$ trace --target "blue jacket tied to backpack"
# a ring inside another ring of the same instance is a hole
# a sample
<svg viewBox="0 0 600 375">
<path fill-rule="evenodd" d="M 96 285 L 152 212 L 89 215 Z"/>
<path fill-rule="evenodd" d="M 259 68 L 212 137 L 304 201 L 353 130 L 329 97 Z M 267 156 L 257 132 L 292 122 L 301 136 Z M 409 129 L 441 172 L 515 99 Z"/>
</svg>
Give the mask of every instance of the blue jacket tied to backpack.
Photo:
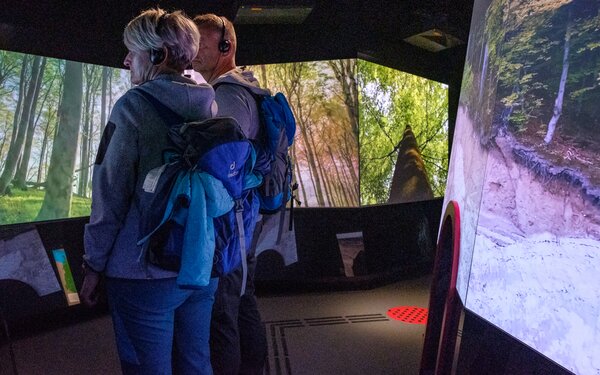
<svg viewBox="0 0 600 375">
<path fill-rule="evenodd" d="M 234 204 L 233 200 L 221 182 L 209 174 L 203 172 L 187 171 L 179 176 L 172 189 L 167 208 L 164 214 L 164 221 L 178 213 L 184 213 L 183 217 L 174 218 L 183 226 L 181 256 L 181 266 L 177 280 L 179 287 L 193 288 L 197 286 L 205 286 L 209 284 L 212 269 L 215 244 L 215 236 L 213 219 L 226 213 L 232 209 Z M 188 210 L 174 210 L 181 200 L 188 203 Z"/>
</svg>

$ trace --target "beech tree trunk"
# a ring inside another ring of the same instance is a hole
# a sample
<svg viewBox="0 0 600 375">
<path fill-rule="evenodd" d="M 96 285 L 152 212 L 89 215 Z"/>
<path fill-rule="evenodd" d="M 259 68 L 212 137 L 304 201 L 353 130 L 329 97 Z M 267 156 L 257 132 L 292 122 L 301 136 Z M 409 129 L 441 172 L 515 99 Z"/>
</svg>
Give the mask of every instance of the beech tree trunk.
<svg viewBox="0 0 600 375">
<path fill-rule="evenodd" d="M 296 171 L 295 176 L 295 178 L 298 184 L 298 191 L 302 191 L 302 201 L 300 202 L 307 202 L 307 195 L 305 186 L 300 169 L 300 167 L 298 161 L 296 150 L 296 144 L 295 142 L 292 146 L 292 151 L 293 159 Z"/>
<path fill-rule="evenodd" d="M 17 103 L 13 117 L 13 132 L 12 132 L 10 145 L 13 145 L 17 136 L 18 130 L 18 126 L 20 122 L 24 98 L 26 95 L 25 89 L 27 81 L 27 74 L 29 63 L 29 55 L 23 55 L 21 67 L 19 86 L 19 94 L 18 98 Z M 0 195 L 3 193 L 0 189 Z"/>
<path fill-rule="evenodd" d="M 108 80 L 110 72 L 110 68 L 104 66 L 102 70 L 101 89 L 101 102 L 100 125 L 100 134 L 102 134 L 107 121 L 107 96 Z"/>
<path fill-rule="evenodd" d="M 423 160 L 422 160 L 418 145 L 412 131 L 411 127 L 407 124 L 402 141 L 400 142 L 398 155 L 393 175 L 388 203 L 399 203 L 428 200 L 433 199 L 433 192 L 429 183 Z"/>
<path fill-rule="evenodd" d="M 358 116 L 358 91 L 356 81 L 356 76 L 355 69 L 356 65 L 355 60 L 343 60 L 331 61 L 329 65 L 332 69 L 336 78 L 342 87 L 343 98 L 346 108 L 355 140 L 358 140 L 359 131 Z"/>
<path fill-rule="evenodd" d="M 5 126 L 3 131 L 4 137 L 3 135 L 2 139 L 0 143 L 0 170 L 1 172 L 3 168 L 3 162 L 4 158 L 1 157 L 2 154 L 3 156 L 4 147 L 6 143 L 7 139 L 7 134 L 9 127 L 8 112 L 6 113 L 5 122 Z"/>
<path fill-rule="evenodd" d="M 80 168 L 78 188 L 78 194 L 83 197 L 87 197 L 87 188 L 89 176 L 90 142 L 93 132 L 93 116 L 95 100 L 94 99 L 97 88 L 96 81 L 96 66 L 87 64 L 84 67 L 85 84 L 86 88 L 83 100 L 83 128 L 81 132 L 80 149 Z"/>
<path fill-rule="evenodd" d="M 21 189 L 26 189 L 26 183 L 29 170 L 29 162 L 31 157 L 31 153 L 34 134 L 37 124 L 37 120 L 34 118 L 37 111 L 39 94 L 42 85 L 46 62 L 45 56 L 41 61 L 36 78 L 30 113 L 27 125 L 26 137 L 21 159 L 13 181 L 14 187 Z"/>
<path fill-rule="evenodd" d="M 320 162 L 318 154 L 313 135 L 311 129 L 303 130 L 307 138 L 306 139 L 307 152 L 309 153 L 310 157 L 310 164 L 313 169 L 314 179 L 314 184 L 317 201 L 317 205 L 321 207 L 325 206 L 325 202 L 324 198 L 321 173 L 319 173 L 319 166 Z M 305 122 L 306 125 L 310 126 L 310 120 Z M 300 102 L 297 103 L 301 106 Z"/>
<path fill-rule="evenodd" d="M 23 101 L 22 114 L 19 120 L 18 126 L 15 130 L 17 133 L 7 155 L 6 162 L 2 175 L 0 177 L 0 195 L 5 194 L 9 185 L 12 181 L 15 175 L 19 161 L 22 157 L 22 153 L 30 117 L 32 115 L 31 111 L 34 100 L 35 88 L 37 84 L 37 78 L 39 74 L 40 64 L 42 58 L 40 56 L 36 56 L 33 61 L 32 66 L 31 78 L 29 81 L 28 88 Z"/>
<path fill-rule="evenodd" d="M 42 206 L 36 220 L 46 220 L 70 216 L 70 210 L 72 195 L 72 185 L 77 149 L 78 133 L 81 119 L 83 83 L 83 68 L 81 63 L 71 61 L 67 61 L 65 67 L 63 89 L 59 114 L 58 129 L 55 136 L 46 185 L 46 192 Z"/>
<path fill-rule="evenodd" d="M 359 186 L 359 178 L 356 172 L 353 161 L 354 161 L 353 157 L 355 157 L 355 148 L 357 140 L 354 138 L 346 134 L 343 135 L 344 138 L 343 147 L 340 147 L 340 154 L 351 177 L 353 186 Z"/>
<path fill-rule="evenodd" d="M 261 79 L 260 83 L 262 87 L 266 88 L 270 88 L 266 67 L 264 64 L 261 64 L 260 67 L 260 71 Z"/>
<path fill-rule="evenodd" d="M 48 143 L 50 128 L 50 121 L 51 117 L 49 112 L 44 130 L 44 133 L 40 155 L 38 167 L 38 171 L 37 178 L 36 182 L 38 185 L 42 183 L 42 179 L 44 176 L 44 168 L 46 157 L 46 152 Z"/>
<path fill-rule="evenodd" d="M 570 11 L 569 10 L 568 22 L 564 42 L 563 65 L 558 91 L 553 110 L 553 115 L 548 124 L 547 132 L 543 141 L 547 144 L 551 143 L 555 132 L 557 123 L 562 113 L 562 108 L 565 90 L 569 67 L 569 56 L 571 29 Z"/>
</svg>

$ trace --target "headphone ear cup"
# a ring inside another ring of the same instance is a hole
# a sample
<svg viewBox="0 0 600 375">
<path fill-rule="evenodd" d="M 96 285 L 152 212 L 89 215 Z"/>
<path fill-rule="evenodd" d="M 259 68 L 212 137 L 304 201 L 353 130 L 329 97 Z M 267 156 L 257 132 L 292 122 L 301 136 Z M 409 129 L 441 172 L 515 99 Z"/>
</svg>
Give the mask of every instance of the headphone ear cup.
<svg viewBox="0 0 600 375">
<path fill-rule="evenodd" d="M 150 60 L 153 65 L 158 65 L 160 64 L 164 61 L 165 57 L 165 53 L 164 49 L 152 49 L 150 52 Z"/>
<path fill-rule="evenodd" d="M 226 27 L 224 18 L 222 17 L 218 17 L 221 21 L 222 25 L 221 30 L 221 37 L 218 46 L 219 51 L 222 53 L 226 53 L 230 50 L 231 46 L 231 45 L 230 41 L 225 38 Z"/>
<path fill-rule="evenodd" d="M 229 40 L 221 40 L 219 43 L 218 48 L 221 53 L 227 53 L 231 48 L 231 44 Z"/>
</svg>

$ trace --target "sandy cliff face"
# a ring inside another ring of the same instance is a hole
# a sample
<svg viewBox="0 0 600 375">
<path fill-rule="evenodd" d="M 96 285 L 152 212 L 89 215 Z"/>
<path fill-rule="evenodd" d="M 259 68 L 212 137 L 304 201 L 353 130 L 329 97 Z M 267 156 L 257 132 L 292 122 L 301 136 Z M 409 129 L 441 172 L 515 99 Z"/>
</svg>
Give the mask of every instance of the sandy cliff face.
<svg viewBox="0 0 600 375">
<path fill-rule="evenodd" d="M 482 209 L 487 211 L 494 216 L 506 218 L 524 235 L 549 232 L 559 237 L 565 236 L 574 237 L 590 237 L 600 239 L 600 205 L 594 202 L 597 198 L 585 192 L 587 191 L 573 178 L 577 171 L 571 170 L 566 173 L 566 168 L 554 168 L 533 159 L 523 160 L 523 153 L 515 153 L 520 148 L 512 136 L 507 135 L 495 138 L 495 146 L 489 150 L 486 180 L 483 189 Z"/>
<path fill-rule="evenodd" d="M 600 287 L 597 274 L 600 267 L 600 199 L 598 171 L 593 166 L 594 149 L 578 148 L 567 154 L 573 146 L 558 142 L 548 149 L 535 144 L 537 135 L 519 134 L 519 142 L 509 133 L 496 135 L 483 145 L 467 109 L 461 106 L 458 112 L 456 134 L 453 146 L 445 201 L 457 200 L 460 206 L 461 218 L 461 243 L 458 282 L 459 293 L 467 308 L 577 374 L 599 374 L 600 358 L 594 354 L 600 352 Z"/>
</svg>

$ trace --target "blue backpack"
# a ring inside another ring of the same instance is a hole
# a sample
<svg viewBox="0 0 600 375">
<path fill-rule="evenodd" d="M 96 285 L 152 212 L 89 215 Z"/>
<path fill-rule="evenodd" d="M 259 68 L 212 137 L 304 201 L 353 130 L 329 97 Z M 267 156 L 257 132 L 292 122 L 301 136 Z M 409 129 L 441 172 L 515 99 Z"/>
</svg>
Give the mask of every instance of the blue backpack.
<svg viewBox="0 0 600 375">
<path fill-rule="evenodd" d="M 258 189 L 261 213 L 271 214 L 281 209 L 285 210 L 285 206 L 292 196 L 292 163 L 287 149 L 292 146 L 296 129 L 295 118 L 287 100 L 282 93 L 278 93 L 273 96 L 255 96 L 263 129 L 265 139 L 261 142 L 259 152 L 263 152 L 267 155 L 270 166 L 269 172 L 263 175 L 264 181 Z"/>
<path fill-rule="evenodd" d="M 280 210 L 285 210 L 286 203 L 291 199 L 293 190 L 292 181 L 292 163 L 288 151 L 293 144 L 296 128 L 296 122 L 292 111 L 284 94 L 279 92 L 274 95 L 261 95 L 254 93 L 248 86 L 238 85 L 244 88 L 252 95 L 256 102 L 260 120 L 261 132 L 261 138 L 253 142 L 259 160 L 256 168 L 263 176 L 263 183 L 257 190 L 260 203 L 260 214 L 273 214 Z M 236 84 L 231 82 L 221 82 L 214 85 L 214 89 L 223 84 Z"/>
<path fill-rule="evenodd" d="M 245 280 L 247 271 L 246 260 L 246 249 L 251 242 L 260 204 L 255 195 L 255 189 L 261 182 L 261 178 L 252 172 L 257 155 L 250 141 L 246 139 L 235 119 L 228 117 L 214 118 L 203 121 L 187 122 L 151 95 L 141 90 L 136 90 L 152 104 L 169 129 L 168 133 L 172 147 L 163 154 L 164 163 L 158 170 L 156 178 L 149 179 L 154 185 L 152 193 L 144 191 L 140 193 L 140 206 L 143 210 L 139 228 L 142 236 L 138 243 L 144 250 L 147 261 L 164 269 L 179 272 L 178 285 L 192 288 L 207 284 L 210 277 L 223 276 L 242 266 Z M 195 188 L 194 181 L 209 182 L 217 179 L 227 193 L 219 195 L 219 189 L 211 190 L 206 189 L 206 199 L 216 207 L 212 213 L 207 210 L 207 217 L 200 221 L 195 219 L 198 203 L 199 195 L 191 193 L 189 187 Z M 207 254 L 203 262 L 210 262 L 210 268 L 197 259 L 186 262 L 185 245 L 188 238 L 196 238 L 206 220 L 206 236 L 201 233 L 194 246 L 212 247 L 204 250 Z M 196 268 L 202 268 L 202 273 Z"/>
</svg>

